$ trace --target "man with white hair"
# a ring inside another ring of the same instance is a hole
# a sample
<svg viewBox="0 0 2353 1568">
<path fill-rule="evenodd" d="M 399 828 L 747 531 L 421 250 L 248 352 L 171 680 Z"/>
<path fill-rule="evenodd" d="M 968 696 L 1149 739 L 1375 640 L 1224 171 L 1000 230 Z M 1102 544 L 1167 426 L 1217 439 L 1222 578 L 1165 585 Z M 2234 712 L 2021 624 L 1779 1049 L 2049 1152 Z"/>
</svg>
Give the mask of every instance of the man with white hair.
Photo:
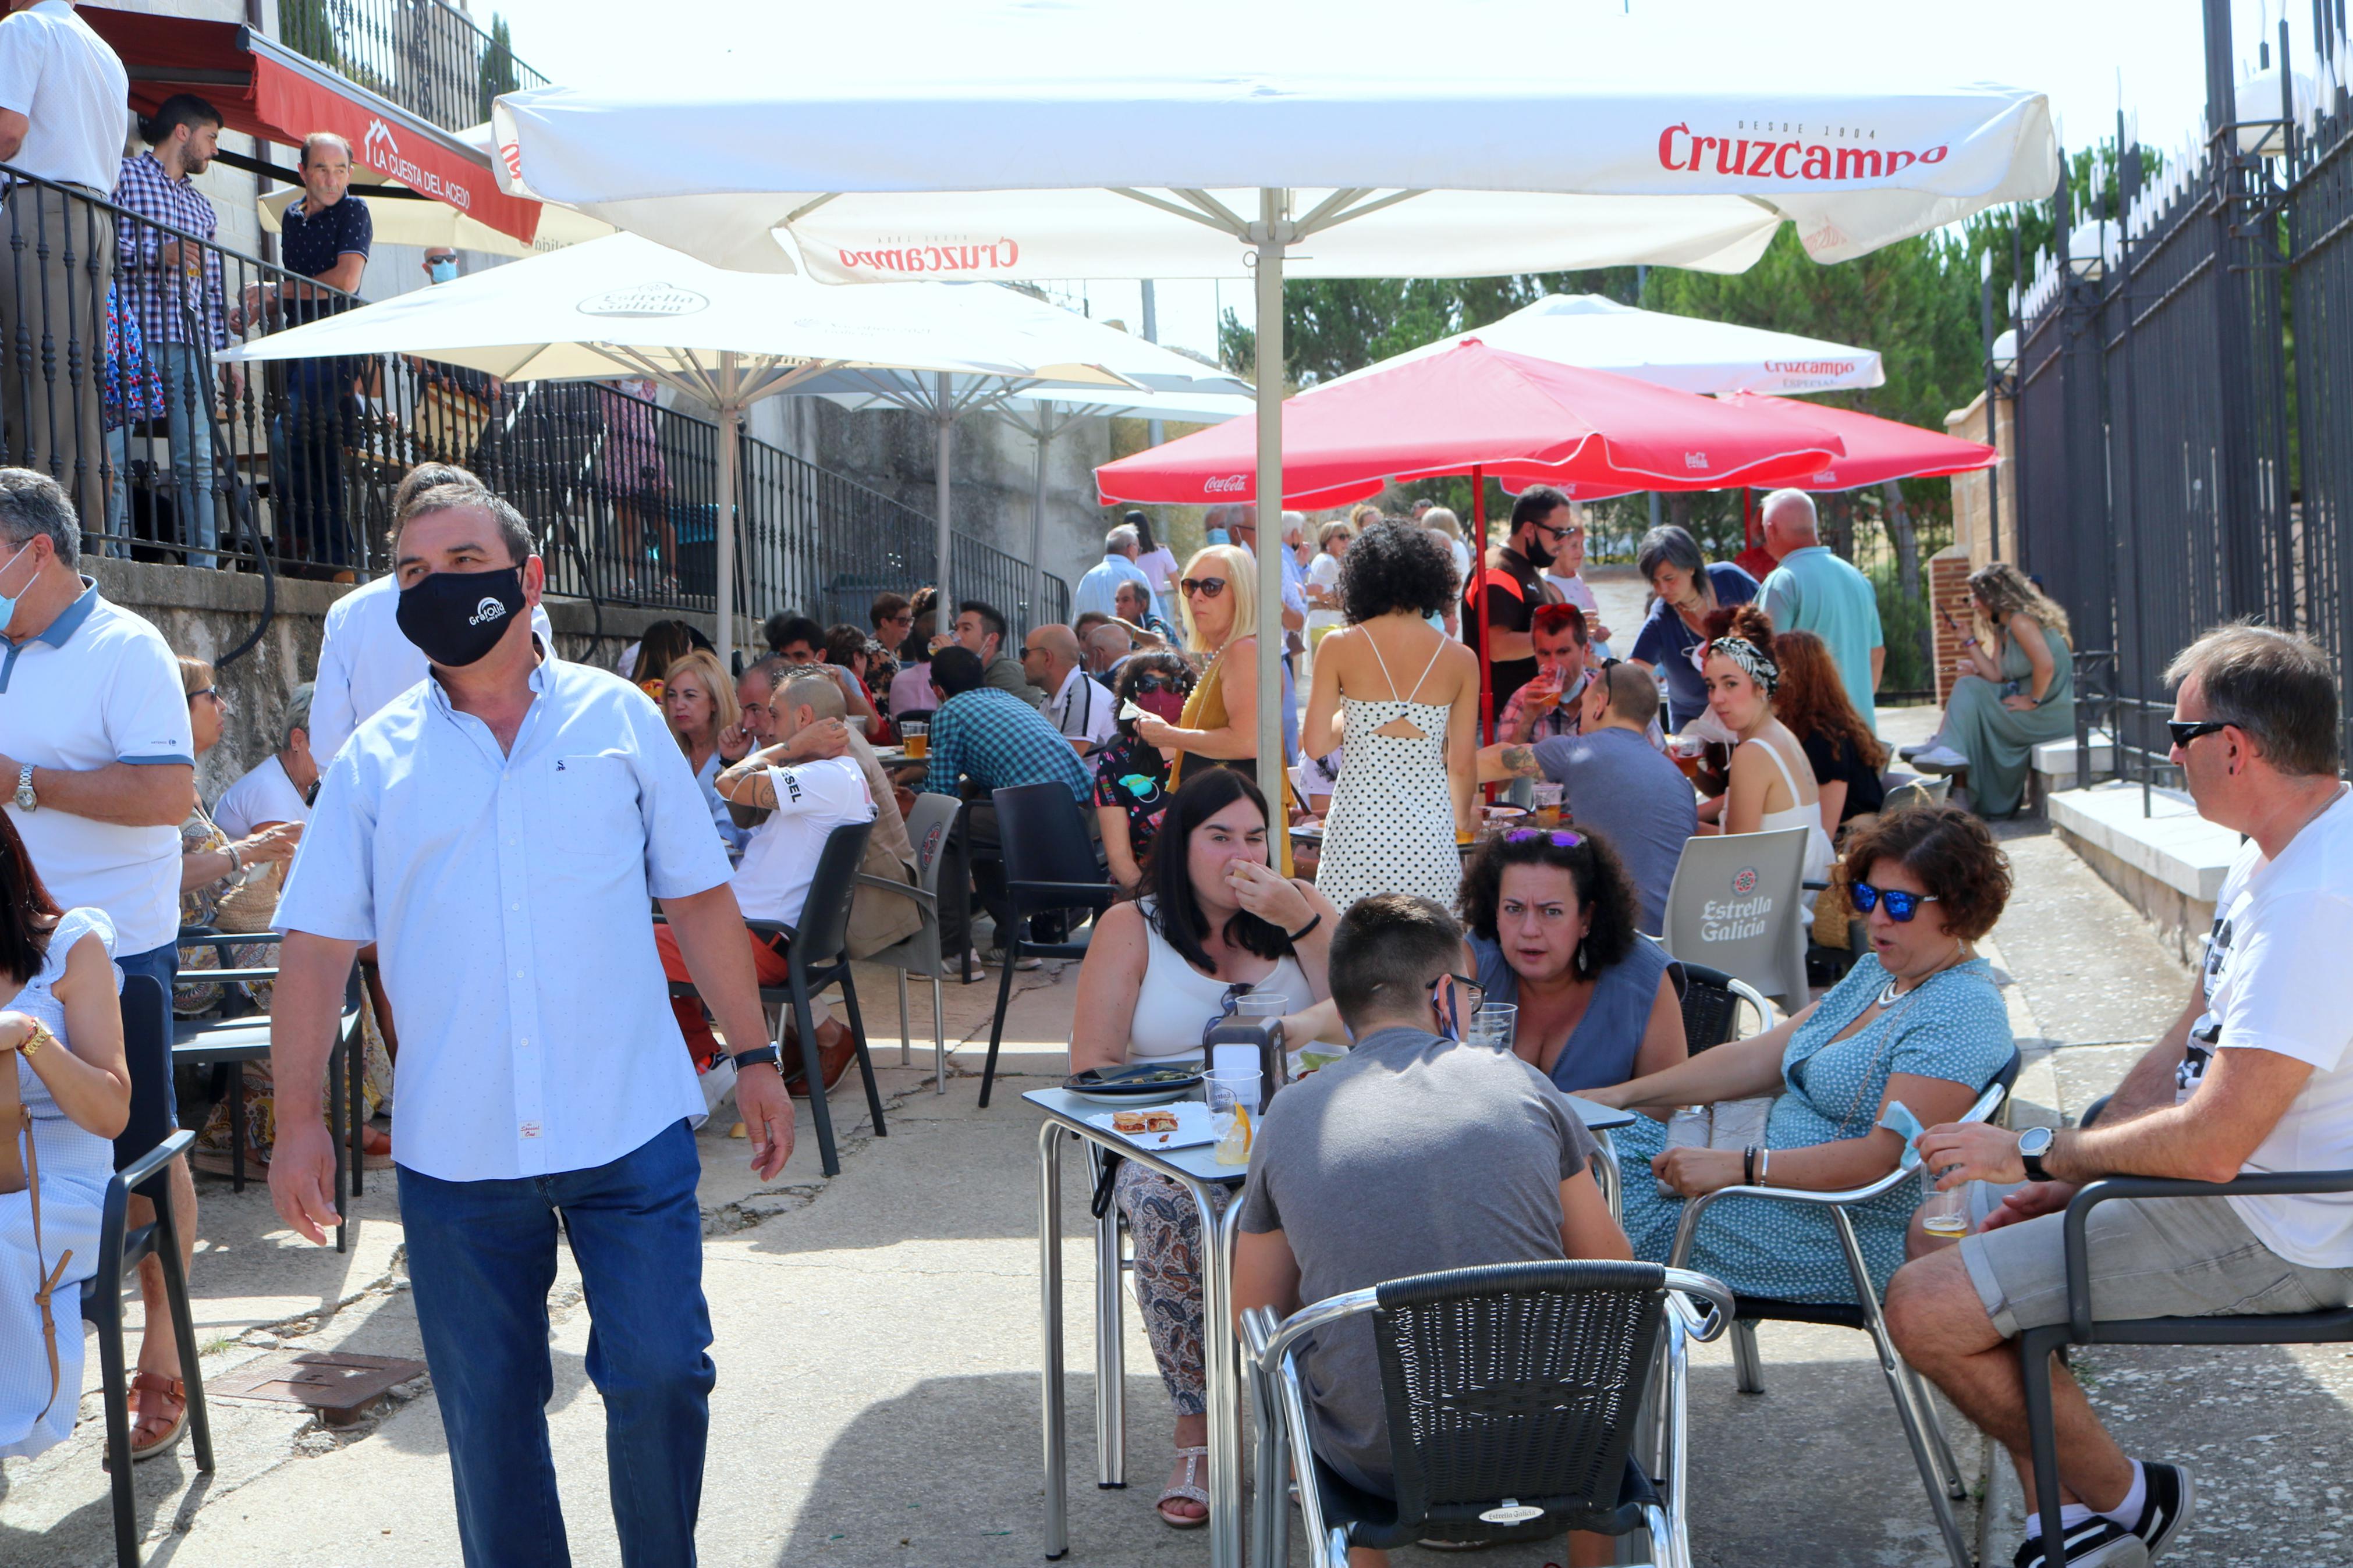
<svg viewBox="0 0 2353 1568">
<path fill-rule="evenodd" d="M 1875 732 L 1875 695 L 1883 670 L 1885 649 L 1874 586 L 1863 574 L 1820 542 L 1815 503 L 1806 492 L 1787 488 L 1767 496 L 1762 508 L 1765 549 L 1778 563 L 1764 580 L 1759 598 L 1777 632 L 1804 629 L 1822 638 L 1836 663 L 1850 700 L 1862 720 Z"/>
<path fill-rule="evenodd" d="M 1111 616 L 1118 614 L 1114 599 L 1122 584 L 1134 583 L 1145 594 L 1149 613 L 1159 614 L 1159 604 L 1143 570 L 1136 563 L 1142 547 L 1139 534 L 1132 525 L 1123 523 L 1111 529 L 1105 536 L 1104 558 L 1082 575 L 1072 595 L 1072 617 L 1095 611 Z"/>
</svg>

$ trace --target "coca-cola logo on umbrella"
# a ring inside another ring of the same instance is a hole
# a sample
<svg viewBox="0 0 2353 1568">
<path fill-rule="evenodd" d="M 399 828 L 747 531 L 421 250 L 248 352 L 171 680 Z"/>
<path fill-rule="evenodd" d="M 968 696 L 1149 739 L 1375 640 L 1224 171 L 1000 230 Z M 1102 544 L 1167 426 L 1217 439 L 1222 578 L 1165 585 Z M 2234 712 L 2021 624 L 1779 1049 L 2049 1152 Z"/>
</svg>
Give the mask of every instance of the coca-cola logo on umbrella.
<svg viewBox="0 0 2353 1568">
<path fill-rule="evenodd" d="M 580 313 L 601 317 L 641 319 L 676 317 L 699 312 L 708 308 L 709 299 L 695 291 L 659 281 L 633 285 L 585 299 L 576 306 Z"/>
</svg>

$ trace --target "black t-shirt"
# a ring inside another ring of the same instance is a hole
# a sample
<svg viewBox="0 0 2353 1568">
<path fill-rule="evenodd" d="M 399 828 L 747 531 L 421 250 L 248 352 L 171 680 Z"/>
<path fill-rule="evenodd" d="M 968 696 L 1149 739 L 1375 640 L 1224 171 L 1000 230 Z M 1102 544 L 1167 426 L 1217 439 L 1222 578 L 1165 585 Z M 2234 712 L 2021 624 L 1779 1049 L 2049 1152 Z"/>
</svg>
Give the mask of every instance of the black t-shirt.
<svg viewBox="0 0 2353 1568">
<path fill-rule="evenodd" d="M 1489 631 L 1527 634 L 1532 626 L 1535 609 L 1555 597 L 1539 571 L 1509 547 L 1498 547 L 1492 561 L 1479 575 L 1484 588 Z M 1491 679 L 1494 714 L 1500 716 L 1514 694 L 1536 675 L 1538 662 L 1533 658 L 1493 661 Z M 1478 644 L 1478 602 L 1466 586 L 1461 620 L 1461 637 L 1475 648 Z"/>
<path fill-rule="evenodd" d="M 1829 736 L 1815 734 L 1804 738 L 1802 743 L 1818 784 L 1844 781 L 1849 785 L 1839 820 L 1842 823 L 1859 814 L 1878 812 L 1883 804 L 1884 787 L 1879 771 L 1870 766 L 1851 737 L 1840 737 L 1834 743 Z"/>
<path fill-rule="evenodd" d="M 369 254 L 373 243 L 372 217 L 364 203 L 351 195 L 311 216 L 308 195 L 288 206 L 281 218 L 280 257 L 287 270 L 315 279 L 333 268 L 344 253 Z M 286 303 L 288 323 L 302 324 L 349 308 L 348 302 L 338 300 L 291 300 Z"/>
</svg>

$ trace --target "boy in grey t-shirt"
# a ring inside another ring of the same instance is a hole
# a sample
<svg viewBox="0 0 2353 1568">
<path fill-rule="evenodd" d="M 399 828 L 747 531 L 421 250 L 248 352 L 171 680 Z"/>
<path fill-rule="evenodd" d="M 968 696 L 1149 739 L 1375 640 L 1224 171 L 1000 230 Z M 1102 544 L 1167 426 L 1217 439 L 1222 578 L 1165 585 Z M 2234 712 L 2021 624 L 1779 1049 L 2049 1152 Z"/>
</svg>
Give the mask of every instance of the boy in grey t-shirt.
<svg viewBox="0 0 2353 1568">
<path fill-rule="evenodd" d="M 1434 901 L 1390 892 L 1362 899 L 1342 920 L 1331 943 L 1329 975 L 1333 998 L 1356 1043 L 1348 1056 L 1276 1095 L 1257 1135 L 1244 1195 L 1233 1290 L 1237 1310 L 1263 1305 L 1282 1317 L 1305 1302 L 1432 1270 L 1563 1258 L 1628 1259 L 1632 1254 L 1588 1169 L 1597 1145 L 1562 1094 L 1518 1056 L 1446 1038 L 1475 1003 L 1460 926 Z M 1316 1338 L 1303 1360 L 1304 1389 L 1316 1419 L 1316 1453 L 1352 1484 L 1383 1496 L 1394 1488 L 1372 1324 L 1360 1317 Z"/>
</svg>

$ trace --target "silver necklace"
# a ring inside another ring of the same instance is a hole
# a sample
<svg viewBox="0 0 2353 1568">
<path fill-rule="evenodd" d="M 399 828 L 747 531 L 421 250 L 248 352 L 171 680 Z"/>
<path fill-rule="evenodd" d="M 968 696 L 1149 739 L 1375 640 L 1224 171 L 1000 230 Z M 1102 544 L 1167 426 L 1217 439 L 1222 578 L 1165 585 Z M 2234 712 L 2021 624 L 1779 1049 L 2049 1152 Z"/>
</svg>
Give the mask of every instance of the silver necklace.
<svg viewBox="0 0 2353 1568">
<path fill-rule="evenodd" d="M 1898 999 L 1897 981 L 1892 977 L 1877 998 L 1875 1005 L 1883 1009 L 1890 1006 Z M 1948 963 L 1923 977 L 1913 989 L 1917 990 L 1919 985 L 1924 985 L 1926 980 L 1943 973 L 1953 964 Z M 1957 947 L 1953 963 L 1961 962 L 1966 949 Z"/>
</svg>

